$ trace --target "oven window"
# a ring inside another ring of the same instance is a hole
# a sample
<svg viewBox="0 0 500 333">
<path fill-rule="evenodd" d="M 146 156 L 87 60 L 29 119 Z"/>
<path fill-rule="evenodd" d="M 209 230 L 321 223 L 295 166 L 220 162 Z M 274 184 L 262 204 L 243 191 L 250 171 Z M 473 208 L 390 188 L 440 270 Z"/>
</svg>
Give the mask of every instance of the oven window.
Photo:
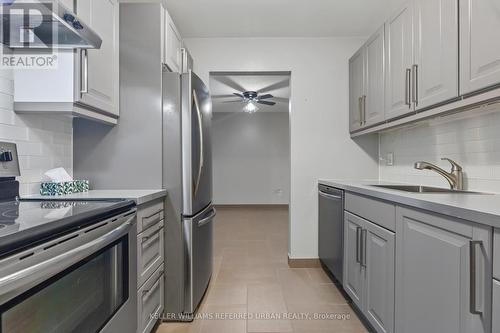
<svg viewBox="0 0 500 333">
<path fill-rule="evenodd" d="M 1 307 L 1 333 L 29 333 L 33 332 L 56 333 L 86 333 L 97 332 L 101 329 L 128 298 L 128 240 L 126 236 L 79 263 L 60 273 L 44 283 L 21 295 Z"/>
</svg>

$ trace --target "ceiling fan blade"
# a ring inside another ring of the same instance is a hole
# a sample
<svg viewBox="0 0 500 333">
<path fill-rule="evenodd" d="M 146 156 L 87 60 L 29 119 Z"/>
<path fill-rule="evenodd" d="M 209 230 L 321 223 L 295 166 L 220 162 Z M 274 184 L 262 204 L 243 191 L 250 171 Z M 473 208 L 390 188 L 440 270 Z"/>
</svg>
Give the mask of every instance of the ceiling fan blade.
<svg viewBox="0 0 500 333">
<path fill-rule="evenodd" d="M 233 93 L 233 95 L 243 98 L 245 97 L 241 94 L 239 93 L 238 93 Z"/>
<path fill-rule="evenodd" d="M 247 90 L 230 77 L 223 75 L 213 75 L 212 78 L 225 85 L 237 91 L 245 91 Z"/>
<path fill-rule="evenodd" d="M 287 76 L 287 78 L 281 81 L 277 82 L 258 90 L 257 92 L 260 93 L 264 93 L 275 90 L 288 87 L 290 82 L 290 80 Z"/>
<path fill-rule="evenodd" d="M 289 99 L 288 98 L 278 97 L 274 97 L 274 101 L 282 103 L 289 103 Z"/>
<path fill-rule="evenodd" d="M 223 101 L 217 103 L 242 103 L 242 100 L 231 100 L 227 101 Z"/>
<path fill-rule="evenodd" d="M 266 105 L 273 106 L 277 103 L 269 101 L 264 101 L 258 100 L 257 103 Z"/>
<path fill-rule="evenodd" d="M 259 100 L 273 98 L 274 96 L 270 94 L 263 94 L 265 95 L 261 95 L 257 97 Z"/>
<path fill-rule="evenodd" d="M 234 97 L 234 94 L 225 94 L 221 95 L 212 95 L 210 96 L 214 99 L 218 99 L 229 98 Z"/>
</svg>

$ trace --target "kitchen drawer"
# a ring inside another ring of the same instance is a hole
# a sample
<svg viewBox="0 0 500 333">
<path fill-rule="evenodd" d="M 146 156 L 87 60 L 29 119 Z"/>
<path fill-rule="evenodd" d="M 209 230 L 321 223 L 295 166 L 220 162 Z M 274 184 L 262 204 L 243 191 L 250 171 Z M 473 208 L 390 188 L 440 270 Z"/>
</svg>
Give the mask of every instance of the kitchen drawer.
<svg viewBox="0 0 500 333">
<path fill-rule="evenodd" d="M 159 200 L 154 201 L 145 204 L 138 207 L 137 216 L 137 233 L 141 233 L 144 230 L 164 219 L 164 203 L 163 198 Z"/>
<path fill-rule="evenodd" d="M 138 291 L 137 298 L 138 310 L 137 308 L 138 324 L 137 333 L 147 333 L 151 332 L 162 313 L 164 308 L 164 267 L 163 263 L 146 282 Z"/>
<path fill-rule="evenodd" d="M 494 279 L 493 282 L 493 305 L 492 316 L 493 320 L 492 327 L 492 332 L 500 332 L 500 281 Z"/>
<path fill-rule="evenodd" d="M 345 210 L 364 218 L 372 222 L 392 231 L 395 231 L 396 209 L 395 205 L 363 196 L 350 193 L 346 193 L 345 198 Z"/>
<path fill-rule="evenodd" d="M 493 251 L 493 277 L 499 280 L 500 280 L 500 229 L 494 229 Z"/>
<path fill-rule="evenodd" d="M 160 222 L 146 230 L 137 236 L 137 271 L 138 287 L 142 286 L 153 273 L 164 261 L 164 223 L 162 219 Z"/>
</svg>

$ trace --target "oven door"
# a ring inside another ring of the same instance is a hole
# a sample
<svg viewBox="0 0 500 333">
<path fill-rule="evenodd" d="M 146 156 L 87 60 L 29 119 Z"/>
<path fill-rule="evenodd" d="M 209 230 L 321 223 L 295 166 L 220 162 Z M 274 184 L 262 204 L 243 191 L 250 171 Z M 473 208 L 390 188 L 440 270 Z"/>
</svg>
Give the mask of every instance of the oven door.
<svg viewBox="0 0 500 333">
<path fill-rule="evenodd" d="M 136 332 L 137 320 L 135 316 L 137 303 L 136 292 L 136 252 L 135 211 L 91 226 L 4 259 L 0 261 L 0 333 L 14 333 L 49 332 L 54 333 L 83 332 L 87 333 L 96 332 Z"/>
</svg>

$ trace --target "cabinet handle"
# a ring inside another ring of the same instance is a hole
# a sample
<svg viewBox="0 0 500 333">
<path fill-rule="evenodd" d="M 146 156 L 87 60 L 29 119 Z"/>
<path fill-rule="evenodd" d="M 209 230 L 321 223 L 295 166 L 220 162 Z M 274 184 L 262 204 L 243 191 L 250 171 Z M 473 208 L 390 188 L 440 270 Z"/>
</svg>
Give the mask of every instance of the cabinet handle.
<svg viewBox="0 0 500 333">
<path fill-rule="evenodd" d="M 362 102 L 362 97 L 358 97 L 358 103 L 359 119 L 360 117 L 359 123 L 361 127 L 363 124 L 363 119 Z"/>
<path fill-rule="evenodd" d="M 361 238 L 361 234 L 362 228 L 360 227 L 356 227 L 356 263 L 361 263 L 361 259 L 360 256 L 361 252 L 360 250 Z"/>
<path fill-rule="evenodd" d="M 410 109 L 411 107 L 411 100 L 410 96 L 411 92 L 411 69 L 409 68 L 406 69 L 405 82 L 405 103 Z"/>
<path fill-rule="evenodd" d="M 80 54 L 80 65 L 81 73 L 80 77 L 81 83 L 81 89 L 79 93 L 84 94 L 88 93 L 88 51 L 87 49 L 83 49 Z"/>
<path fill-rule="evenodd" d="M 364 228 L 361 232 L 361 265 L 362 267 L 366 267 L 366 252 L 367 230 L 365 229 Z"/>
<path fill-rule="evenodd" d="M 416 107 L 417 105 L 418 107 L 418 66 L 419 65 L 415 64 L 412 66 L 413 74 L 413 97 L 413 101 Z"/>
<path fill-rule="evenodd" d="M 363 104 L 363 124 L 367 125 L 366 124 L 366 95 L 363 95 L 362 99 L 363 103 L 362 106 Z"/>
<path fill-rule="evenodd" d="M 471 240 L 469 248 L 470 250 L 470 313 L 475 314 L 482 315 L 483 311 L 480 309 L 478 309 L 477 300 L 477 272 L 476 251 L 478 244 L 481 249 L 484 242 L 475 240 Z"/>
</svg>

